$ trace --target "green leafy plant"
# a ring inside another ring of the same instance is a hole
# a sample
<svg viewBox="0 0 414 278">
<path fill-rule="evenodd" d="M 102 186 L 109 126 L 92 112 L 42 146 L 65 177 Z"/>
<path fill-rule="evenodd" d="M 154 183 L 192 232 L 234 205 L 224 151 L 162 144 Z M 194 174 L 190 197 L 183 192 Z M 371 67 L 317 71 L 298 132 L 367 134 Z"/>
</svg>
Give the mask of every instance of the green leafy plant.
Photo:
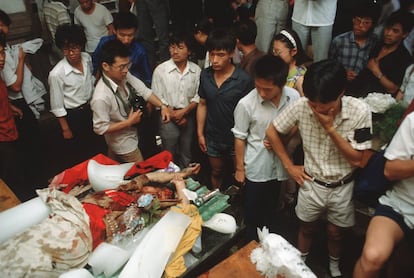
<svg viewBox="0 0 414 278">
<path fill-rule="evenodd" d="M 390 142 L 392 138 L 398 127 L 398 122 L 401 118 L 406 108 L 404 104 L 399 102 L 391 106 L 382 114 L 373 114 L 373 133 L 374 137 L 378 138 L 384 145 Z"/>
</svg>

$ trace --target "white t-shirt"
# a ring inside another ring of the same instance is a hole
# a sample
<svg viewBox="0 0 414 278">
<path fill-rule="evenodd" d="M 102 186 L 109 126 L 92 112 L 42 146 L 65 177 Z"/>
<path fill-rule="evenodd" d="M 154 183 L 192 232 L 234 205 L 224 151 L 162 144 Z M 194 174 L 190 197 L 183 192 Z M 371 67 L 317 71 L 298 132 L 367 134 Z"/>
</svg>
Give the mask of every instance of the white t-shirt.
<svg viewBox="0 0 414 278">
<path fill-rule="evenodd" d="M 92 53 L 95 49 L 99 42 L 102 37 L 108 35 L 108 31 L 107 26 L 113 22 L 113 18 L 111 14 L 106 7 L 96 2 L 94 11 L 90 14 L 85 14 L 79 5 L 75 10 L 74 15 L 74 23 L 83 26 L 87 40 L 85 49 L 88 53 Z"/>
<path fill-rule="evenodd" d="M 414 98 L 414 64 L 412 64 L 406 69 L 402 84 L 401 83 L 400 90 L 404 93 L 403 98 L 404 102 L 408 103 L 409 105 Z"/>
<path fill-rule="evenodd" d="M 397 212 L 401 214 L 404 218 L 405 223 L 412 229 L 414 228 L 414 176 L 401 180 L 394 184 L 391 189 L 386 192 L 379 200 L 380 203 L 391 207 Z M 389 160 L 393 160 L 397 159 L 402 160 L 414 160 L 414 113 L 410 113 L 404 120 L 397 131 L 386 150 L 384 156 Z"/>
</svg>

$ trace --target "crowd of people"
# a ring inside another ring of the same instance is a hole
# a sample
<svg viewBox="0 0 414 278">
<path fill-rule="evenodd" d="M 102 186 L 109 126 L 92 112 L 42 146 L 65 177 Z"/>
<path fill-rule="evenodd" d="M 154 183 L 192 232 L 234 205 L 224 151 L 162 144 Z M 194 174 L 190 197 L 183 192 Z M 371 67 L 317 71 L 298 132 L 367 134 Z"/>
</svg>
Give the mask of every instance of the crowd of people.
<svg viewBox="0 0 414 278">
<path fill-rule="evenodd" d="M 189 22 L 183 21 L 183 10 L 174 5 L 176 1 L 129 1 L 129 9 L 112 14 L 102 5 L 92 0 L 80 0 L 73 14 L 68 13 L 66 0 L 49 0 L 44 3 L 45 22 L 52 37 L 51 71 L 48 76 L 48 94 L 44 96 L 49 110 L 57 119 L 67 153 L 76 152 L 80 145 L 93 144 L 104 137 L 108 156 L 121 163 L 142 161 L 153 154 L 156 134 L 160 136 L 163 149 L 168 150 L 179 167 L 185 168 L 193 161 L 196 144 L 209 164 L 211 189 L 225 189 L 227 176 L 234 174 L 234 181 L 244 188 L 244 218 L 248 240 L 257 239 L 256 227 L 272 227 L 274 215 L 282 204 L 296 204 L 295 210 L 300 222 L 298 247 L 305 261 L 321 220 L 327 221 L 329 271 L 332 277 L 342 277 L 339 265 L 344 231 L 355 224 L 353 191 L 356 168 L 364 168 L 372 154 L 372 115 L 368 106 L 360 98 L 371 92 L 388 94 L 407 105 L 414 102 L 413 48 L 414 44 L 414 1 L 360 1 L 349 18 L 350 30 L 333 36 L 333 29 L 340 1 L 325 0 L 235 1 L 205 1 L 204 13 L 198 18 L 188 17 Z M 413 114 L 407 114 L 386 149 L 384 175 L 396 183 L 381 199 L 368 228 L 365 245 L 354 271 L 354 277 L 377 277 L 397 244 L 405 237 L 412 241 L 414 224 L 414 165 Z M 26 53 L 21 45 L 14 53 L 6 40 L 11 22 L 9 15 L 0 10 L 0 175 L 12 189 L 22 187 L 25 170 L 34 168 L 24 157 L 28 155 L 39 157 L 39 128 L 36 113 L 47 112 L 28 102 L 23 84 L 34 81 L 25 77 L 30 70 L 25 63 Z M 169 30 L 169 14 L 173 24 Z M 37 167 L 47 167 L 40 162 Z"/>
</svg>

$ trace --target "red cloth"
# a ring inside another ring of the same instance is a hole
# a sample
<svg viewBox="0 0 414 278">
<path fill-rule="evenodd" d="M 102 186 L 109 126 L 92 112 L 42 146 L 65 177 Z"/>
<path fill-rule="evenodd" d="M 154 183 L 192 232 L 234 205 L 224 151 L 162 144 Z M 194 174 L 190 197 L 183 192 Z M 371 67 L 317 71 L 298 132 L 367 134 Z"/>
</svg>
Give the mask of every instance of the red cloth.
<svg viewBox="0 0 414 278">
<path fill-rule="evenodd" d="M 93 249 L 94 249 L 101 243 L 106 240 L 106 226 L 104 220 L 103 220 L 105 215 L 109 213 L 109 210 L 107 210 L 94 204 L 86 203 L 82 203 L 83 207 L 88 215 L 90 220 L 89 222 L 90 230 L 92 234 L 93 244 Z"/>
<path fill-rule="evenodd" d="M 163 151 L 159 153 L 145 160 L 146 161 L 139 162 L 132 166 L 130 170 L 125 174 L 125 179 L 129 179 L 136 176 L 157 170 L 167 168 L 169 164 L 172 160 L 173 156 L 170 152 L 166 151 Z"/>
<path fill-rule="evenodd" d="M 10 142 L 14 141 L 18 139 L 18 132 L 15 123 L 13 114 L 10 105 L 8 96 L 8 92 L 4 82 L 0 77 L 0 142 Z"/>
</svg>

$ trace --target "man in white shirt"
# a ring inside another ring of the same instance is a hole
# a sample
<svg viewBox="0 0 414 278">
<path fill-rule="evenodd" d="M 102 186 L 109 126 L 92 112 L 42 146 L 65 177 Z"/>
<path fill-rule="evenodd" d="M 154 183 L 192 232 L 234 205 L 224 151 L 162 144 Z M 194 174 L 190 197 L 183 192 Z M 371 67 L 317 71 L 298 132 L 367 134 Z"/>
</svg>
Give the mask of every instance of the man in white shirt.
<svg viewBox="0 0 414 278">
<path fill-rule="evenodd" d="M 100 59 L 100 67 L 102 72 L 102 76 L 96 85 L 91 102 L 91 107 L 93 111 L 93 127 L 96 134 L 104 135 L 108 148 L 108 156 L 120 162 L 134 162 L 143 160 L 142 154 L 138 147 L 138 138 L 136 126 L 140 121 L 143 114 L 141 108 L 135 111 L 131 106 L 131 102 L 138 94 L 155 106 L 161 108 L 161 117 L 163 121 L 169 121 L 170 117 L 169 112 L 166 105 L 161 102 L 159 98 L 146 87 L 143 82 L 131 75 L 128 71 L 130 64 L 130 55 L 128 47 L 118 40 L 113 40 L 108 42 L 102 47 Z"/>
<path fill-rule="evenodd" d="M 65 148 L 64 152 L 70 154 L 74 152 L 79 152 L 79 147 L 83 146 L 87 152 L 81 151 L 85 160 L 94 154 L 87 151 L 94 151 L 93 144 L 97 142 L 97 136 L 93 133 L 92 126 L 92 114 L 89 103 L 93 90 L 94 78 L 92 74 L 92 66 L 91 57 L 86 53 L 82 51 L 86 42 L 86 38 L 82 27 L 78 25 L 73 25 L 65 24 L 58 27 L 56 33 L 56 44 L 62 51 L 64 58 L 58 62 L 49 74 L 48 81 L 50 89 L 50 100 L 51 112 L 54 114 L 58 121 L 62 132 L 62 136 L 65 140 Z M 67 158 L 67 166 L 69 167 L 78 161 L 71 161 Z M 90 145 L 90 149 L 84 146 Z"/>
<path fill-rule="evenodd" d="M 191 38 L 187 34 L 181 33 L 173 36 L 170 40 L 169 48 L 171 59 L 162 63 L 154 70 L 152 84 L 152 90 L 159 98 L 165 100 L 169 107 L 171 114 L 171 121 L 166 123 L 161 122 L 160 127 L 160 134 L 162 141 L 163 148 L 171 152 L 177 165 L 181 167 L 186 167 L 191 161 L 191 147 L 195 132 L 195 116 L 194 112 L 199 100 L 198 91 L 200 74 L 201 70 L 199 66 L 188 60 L 192 50 Z"/>
<path fill-rule="evenodd" d="M 86 35 L 87 41 L 85 49 L 89 54 L 93 53 L 101 38 L 104 36 L 113 34 L 113 18 L 111 14 L 106 7 L 98 3 L 96 3 L 92 0 L 78 0 L 79 6 L 75 9 L 74 14 L 74 23 L 83 26 Z"/>
<path fill-rule="evenodd" d="M 271 55 L 265 55 L 257 60 L 254 68 L 255 86 L 257 87 L 239 101 L 234 112 L 235 125 L 232 129 L 235 139 L 235 145 L 236 167 L 235 178 L 238 183 L 245 183 L 245 204 L 244 209 L 247 237 L 248 241 L 258 239 L 256 228 L 266 226 L 272 230 L 274 229 L 274 221 L 278 198 L 282 181 L 287 179 L 288 175 L 277 156 L 273 153 L 270 145 L 265 136 L 266 130 L 276 115 L 290 104 L 300 97 L 299 93 L 294 89 L 285 86 L 289 67 L 281 58 Z"/>
</svg>

